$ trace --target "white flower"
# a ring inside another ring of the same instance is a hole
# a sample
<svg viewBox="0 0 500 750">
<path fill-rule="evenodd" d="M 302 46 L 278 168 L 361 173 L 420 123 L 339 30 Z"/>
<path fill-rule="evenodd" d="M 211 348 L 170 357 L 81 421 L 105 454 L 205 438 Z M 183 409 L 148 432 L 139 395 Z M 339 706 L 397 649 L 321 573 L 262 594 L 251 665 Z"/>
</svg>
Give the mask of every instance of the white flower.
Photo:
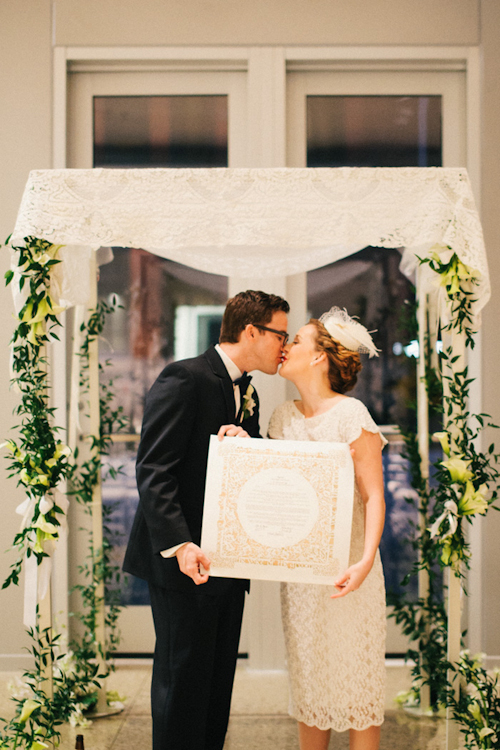
<svg viewBox="0 0 500 750">
<path fill-rule="evenodd" d="M 24 700 L 33 697 L 33 692 L 31 688 L 27 683 L 23 681 L 16 675 L 13 680 L 9 681 L 7 686 L 9 693 L 11 697 L 20 700 Z"/>
<path fill-rule="evenodd" d="M 248 387 L 246 392 L 243 397 L 242 420 L 246 419 L 253 415 L 256 405 L 256 401 L 252 398 L 255 391 L 254 387 L 250 384 Z"/>
<path fill-rule="evenodd" d="M 73 712 L 69 718 L 69 723 L 74 727 L 78 726 L 84 728 L 91 726 L 92 721 L 86 718 L 83 714 L 83 708 L 82 704 L 76 704 Z"/>
</svg>

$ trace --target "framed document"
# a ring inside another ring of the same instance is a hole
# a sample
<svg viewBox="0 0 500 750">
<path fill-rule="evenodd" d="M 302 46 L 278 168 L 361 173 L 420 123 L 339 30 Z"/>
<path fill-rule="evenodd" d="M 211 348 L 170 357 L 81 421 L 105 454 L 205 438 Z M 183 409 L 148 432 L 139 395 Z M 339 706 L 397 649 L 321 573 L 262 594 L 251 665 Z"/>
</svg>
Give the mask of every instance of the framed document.
<svg viewBox="0 0 500 750">
<path fill-rule="evenodd" d="M 339 574 L 348 567 L 352 519 L 354 484 L 354 470 L 349 445 L 344 443 L 289 441 L 226 437 L 222 442 L 212 435 L 208 461 L 201 547 L 211 561 L 210 576 L 332 584 Z"/>
</svg>

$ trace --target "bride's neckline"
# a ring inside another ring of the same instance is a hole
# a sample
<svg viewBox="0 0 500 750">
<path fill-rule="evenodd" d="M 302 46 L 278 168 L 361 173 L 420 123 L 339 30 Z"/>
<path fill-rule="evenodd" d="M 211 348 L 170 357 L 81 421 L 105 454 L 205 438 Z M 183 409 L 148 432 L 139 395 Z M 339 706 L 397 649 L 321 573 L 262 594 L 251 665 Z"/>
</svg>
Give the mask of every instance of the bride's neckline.
<svg viewBox="0 0 500 750">
<path fill-rule="evenodd" d="M 332 399 L 333 403 L 328 409 L 318 414 L 307 417 L 304 414 L 299 408 L 297 404 L 300 402 L 296 401 L 292 401 L 292 405 L 297 412 L 303 419 L 316 419 L 319 417 L 323 416 L 331 411 L 340 403 L 349 398 L 348 396 L 340 395 Z"/>
</svg>

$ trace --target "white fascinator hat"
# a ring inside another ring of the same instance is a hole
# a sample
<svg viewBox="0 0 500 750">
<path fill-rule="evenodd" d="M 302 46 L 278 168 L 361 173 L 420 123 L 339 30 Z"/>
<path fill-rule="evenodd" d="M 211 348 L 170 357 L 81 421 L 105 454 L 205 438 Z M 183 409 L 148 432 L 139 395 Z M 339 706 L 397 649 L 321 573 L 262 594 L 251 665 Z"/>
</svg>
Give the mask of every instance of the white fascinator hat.
<svg viewBox="0 0 500 750">
<path fill-rule="evenodd" d="M 347 349 L 353 351 L 360 353 L 368 353 L 370 357 L 378 356 L 378 351 L 368 330 L 361 324 L 350 316 L 345 309 L 334 306 L 327 312 L 321 315 L 319 319 L 331 337 Z"/>
</svg>

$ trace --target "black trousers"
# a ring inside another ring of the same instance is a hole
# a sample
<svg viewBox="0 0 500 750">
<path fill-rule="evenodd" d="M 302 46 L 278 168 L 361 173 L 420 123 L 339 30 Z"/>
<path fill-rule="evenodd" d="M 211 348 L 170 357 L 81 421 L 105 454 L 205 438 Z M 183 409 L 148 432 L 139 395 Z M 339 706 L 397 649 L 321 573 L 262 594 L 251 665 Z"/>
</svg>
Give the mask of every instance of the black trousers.
<svg viewBox="0 0 500 750">
<path fill-rule="evenodd" d="M 153 725 L 153 750 L 222 750 L 229 720 L 231 696 L 237 657 L 245 592 L 241 581 L 234 581 L 223 594 L 211 595 L 200 590 L 193 594 L 168 590 L 149 584 L 156 635 L 156 642 L 151 693 Z"/>
</svg>

